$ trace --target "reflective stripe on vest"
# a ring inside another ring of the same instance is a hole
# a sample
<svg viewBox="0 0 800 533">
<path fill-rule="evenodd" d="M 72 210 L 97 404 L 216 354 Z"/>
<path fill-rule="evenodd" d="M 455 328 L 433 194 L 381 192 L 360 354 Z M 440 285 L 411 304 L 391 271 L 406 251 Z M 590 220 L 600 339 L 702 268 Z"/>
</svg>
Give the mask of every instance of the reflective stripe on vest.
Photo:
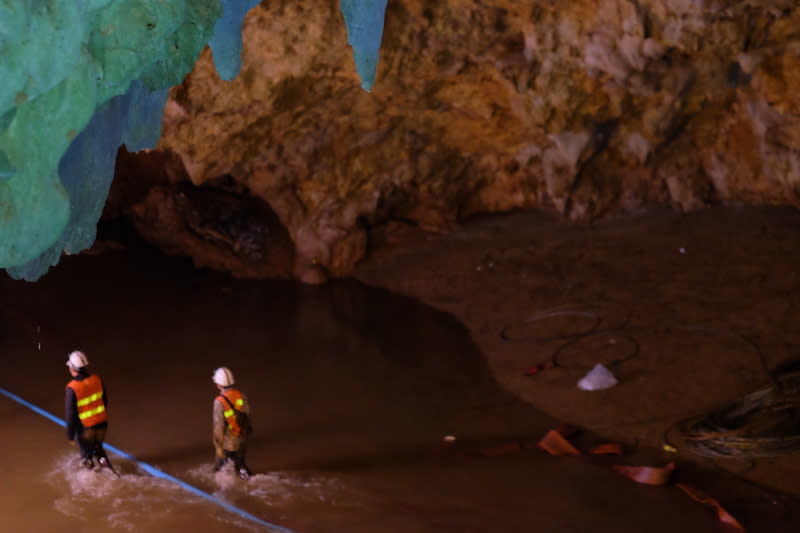
<svg viewBox="0 0 800 533">
<path fill-rule="evenodd" d="M 77 401 L 77 406 L 80 407 L 84 406 L 101 398 L 102 398 L 103 395 L 102 390 L 101 392 L 92 394 L 90 396 Z"/>
<path fill-rule="evenodd" d="M 232 404 L 236 409 L 241 411 L 244 407 L 244 399 L 242 396 L 241 392 L 235 389 L 228 389 L 221 393 L 230 403 L 226 402 L 222 397 L 217 397 L 218 401 L 222 402 L 223 408 L 223 415 L 226 420 L 228 430 L 232 435 L 237 436 L 241 435 L 242 431 L 237 422 L 234 409 L 230 409 Z"/>
<path fill-rule="evenodd" d="M 84 412 L 79 412 L 79 417 L 82 422 L 86 419 L 104 412 L 106 407 L 102 405 Z"/>
<path fill-rule="evenodd" d="M 103 387 L 102 382 L 97 375 L 91 375 L 80 381 L 74 380 L 70 381 L 67 386 L 73 389 L 76 395 L 76 403 L 78 411 L 78 416 L 83 426 L 88 428 L 106 421 L 107 417 L 106 409 L 103 400 Z"/>
</svg>

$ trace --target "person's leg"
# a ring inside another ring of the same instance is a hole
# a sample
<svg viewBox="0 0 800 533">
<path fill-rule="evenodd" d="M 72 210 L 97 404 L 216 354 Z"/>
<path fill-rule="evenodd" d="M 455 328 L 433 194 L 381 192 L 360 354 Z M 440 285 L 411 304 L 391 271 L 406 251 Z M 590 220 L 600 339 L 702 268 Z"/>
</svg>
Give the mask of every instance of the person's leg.
<svg viewBox="0 0 800 533">
<path fill-rule="evenodd" d="M 80 451 L 81 459 L 83 466 L 90 469 L 94 467 L 92 459 L 92 445 L 90 441 L 84 438 L 83 434 L 76 436 L 76 439 L 75 439 Z"/>
<path fill-rule="evenodd" d="M 218 457 L 215 465 L 214 470 L 216 472 L 220 471 L 224 466 L 227 461 L 231 461 L 236 465 L 236 452 L 228 450 L 223 450 L 224 456 L 219 459 Z"/>
<path fill-rule="evenodd" d="M 215 472 L 221 469 L 225 462 L 229 460 L 233 463 L 236 473 L 243 479 L 248 479 L 252 475 L 244 462 L 244 456 L 242 450 L 234 451 L 224 450 L 225 457 L 218 460 L 215 466 Z"/>
<path fill-rule="evenodd" d="M 245 454 L 246 450 L 244 445 L 241 445 L 239 450 L 235 452 L 234 459 L 235 468 L 239 476 L 243 479 L 247 480 L 252 476 L 252 472 L 250 470 L 246 465 L 245 460 Z"/>
<path fill-rule="evenodd" d="M 94 428 L 93 435 L 93 444 L 92 455 L 97 458 L 99 464 L 109 468 L 113 471 L 114 469 L 106 453 L 103 445 L 107 430 L 106 426 L 101 428 Z"/>
<path fill-rule="evenodd" d="M 103 445 L 106 433 L 106 428 L 105 427 L 101 428 L 92 428 L 88 431 L 92 431 L 92 456 L 101 459 L 105 459 L 107 463 L 107 457 Z"/>
</svg>

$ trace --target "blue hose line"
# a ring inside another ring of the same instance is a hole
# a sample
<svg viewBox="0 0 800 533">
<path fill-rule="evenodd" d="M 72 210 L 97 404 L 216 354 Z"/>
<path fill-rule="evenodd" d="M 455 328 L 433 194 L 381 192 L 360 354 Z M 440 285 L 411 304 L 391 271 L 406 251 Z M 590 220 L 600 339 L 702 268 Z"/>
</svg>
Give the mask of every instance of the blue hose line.
<svg viewBox="0 0 800 533">
<path fill-rule="evenodd" d="M 206 492 L 201 490 L 138 459 L 126 452 L 109 444 L 104 444 L 104 447 L 119 456 L 137 464 L 142 470 L 155 477 L 165 479 L 178 485 L 185 490 L 211 502 L 226 510 L 254 523 L 276 532 L 283 533 L 294 533 L 292 530 L 263 520 Z M 65 422 L 47 411 L 0 387 L 0 393 L 37 413 L 62 427 L 66 427 Z"/>
</svg>

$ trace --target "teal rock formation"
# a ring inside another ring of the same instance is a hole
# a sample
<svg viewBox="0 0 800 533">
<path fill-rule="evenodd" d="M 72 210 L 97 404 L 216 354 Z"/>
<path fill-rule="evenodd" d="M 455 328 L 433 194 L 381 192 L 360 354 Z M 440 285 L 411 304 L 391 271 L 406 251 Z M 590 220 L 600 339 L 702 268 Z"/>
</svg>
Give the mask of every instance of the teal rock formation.
<svg viewBox="0 0 800 533">
<path fill-rule="evenodd" d="M 62 184 L 68 195 L 70 206 L 69 218 L 64 230 L 53 245 L 31 261 L 6 269 L 10 276 L 33 281 L 45 274 L 50 267 L 58 263 L 62 252 L 72 254 L 91 247 L 95 239 L 97 222 L 101 216 L 114 174 L 117 150 L 123 143 L 129 151 L 137 151 L 154 147 L 160 137 L 162 116 L 168 90 L 162 89 L 151 91 L 145 88 L 141 82 L 135 80 L 124 95 L 114 97 L 99 108 L 86 127 L 73 141 L 59 163 L 58 173 Z"/>
<path fill-rule="evenodd" d="M 387 0 L 341 0 L 340 7 L 346 23 L 349 42 L 353 48 L 356 68 L 362 82 L 361 86 L 367 91 L 371 90 L 375 79 L 379 52 L 383 34 L 384 20 Z"/>
<path fill-rule="evenodd" d="M 158 139 L 167 89 L 180 83 L 193 66 L 202 48 L 209 42 L 220 77 L 229 81 L 239 73 L 242 47 L 241 28 L 245 16 L 258 0 L 0 0 L 0 201 L 0 265 L 14 277 L 35 280 L 57 262 L 62 252 L 75 253 L 91 246 L 113 174 L 117 148 L 124 143 L 130 151 L 154 146 Z M 371 88 L 375 74 L 386 0 L 341 0 L 363 88 Z"/>
<path fill-rule="evenodd" d="M 241 31 L 245 16 L 253 7 L 259 4 L 259 0 L 224 0 L 222 16 L 217 20 L 212 37 L 209 44 L 212 50 L 215 67 L 221 79 L 229 81 L 237 76 L 241 67 L 242 31 Z"/>
<path fill-rule="evenodd" d="M 41 254 L 58 256 L 57 241 L 64 243 L 69 252 L 80 242 L 91 244 L 90 240 L 77 235 L 93 235 L 97 217 L 92 221 L 78 213 L 87 206 L 81 198 L 96 196 L 91 203 L 102 205 L 109 186 L 92 186 L 81 194 L 79 183 L 96 183 L 98 176 L 73 177 L 60 172 L 75 165 L 72 161 L 60 162 L 74 141 L 82 144 L 72 152 L 88 159 L 78 172 L 93 172 L 110 167 L 96 163 L 114 157 L 118 147 L 106 142 L 88 142 L 77 139 L 97 111 L 103 113 L 105 121 L 126 123 L 127 135 L 153 139 L 154 135 L 140 130 L 161 126 L 149 113 L 138 115 L 138 105 L 106 105 L 113 97 L 128 93 L 133 81 L 140 81 L 129 97 L 135 99 L 137 91 L 156 92 L 180 83 L 209 38 L 221 11 L 219 0 L 82 0 L 68 1 L 0 0 L 0 135 L 0 253 L 0 267 L 6 268 L 43 260 Z M 114 165 L 103 179 L 110 182 Z M 91 224 L 91 229 L 71 225 Z M 108 113 L 119 113 L 109 120 Z"/>
</svg>

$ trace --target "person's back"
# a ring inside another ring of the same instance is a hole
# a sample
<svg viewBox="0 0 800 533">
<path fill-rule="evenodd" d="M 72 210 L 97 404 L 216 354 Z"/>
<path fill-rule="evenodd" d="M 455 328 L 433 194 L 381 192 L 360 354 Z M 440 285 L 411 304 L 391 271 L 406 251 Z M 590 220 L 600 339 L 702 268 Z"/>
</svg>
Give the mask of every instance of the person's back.
<svg viewBox="0 0 800 533">
<path fill-rule="evenodd" d="M 98 461 L 99 465 L 110 467 L 110 463 L 104 450 L 103 445 L 108 425 L 107 405 L 108 399 L 103 382 L 100 377 L 87 371 L 88 360 L 83 352 L 75 351 L 69 355 L 67 364 L 72 380 L 67 383 L 65 390 L 65 423 L 68 440 L 75 442 L 79 447 L 84 466 L 88 468 L 94 468 L 94 458 Z"/>
<path fill-rule="evenodd" d="M 219 391 L 213 402 L 213 441 L 217 458 L 214 470 L 219 471 L 228 460 L 233 461 L 236 470 L 242 479 L 248 479 L 252 475 L 245 462 L 247 438 L 250 432 L 249 413 L 250 415 L 249 403 L 246 397 L 241 391 L 234 387 L 234 380 L 232 372 L 227 367 L 219 367 L 213 374 L 212 379 Z"/>
</svg>

